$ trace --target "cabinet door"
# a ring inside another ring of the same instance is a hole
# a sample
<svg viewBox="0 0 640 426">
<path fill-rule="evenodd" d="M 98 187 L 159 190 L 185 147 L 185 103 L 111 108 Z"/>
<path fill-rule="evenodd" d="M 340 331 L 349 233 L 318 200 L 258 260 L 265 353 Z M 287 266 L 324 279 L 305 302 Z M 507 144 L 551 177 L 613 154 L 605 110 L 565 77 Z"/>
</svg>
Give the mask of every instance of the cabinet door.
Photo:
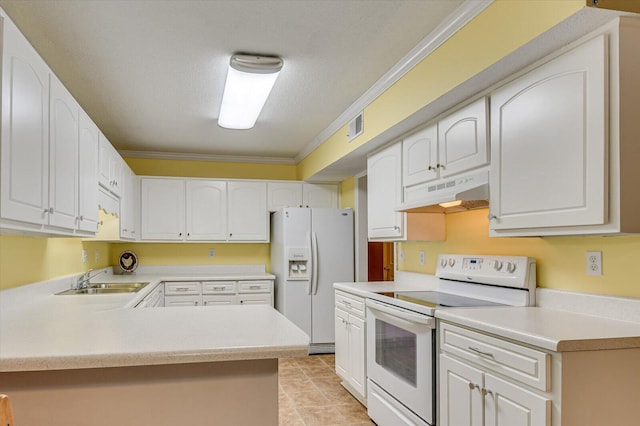
<svg viewBox="0 0 640 426">
<path fill-rule="evenodd" d="M 538 395 L 514 384 L 498 378 L 490 374 L 485 374 L 485 387 L 487 392 L 484 403 L 486 425 L 499 426 L 549 426 L 551 423 L 551 400 Z"/>
<path fill-rule="evenodd" d="M 226 182 L 222 181 L 204 180 L 188 180 L 186 183 L 186 228 L 187 234 L 186 239 L 194 241 L 201 240 L 215 241 L 226 240 L 227 228 L 227 191 Z"/>
<path fill-rule="evenodd" d="M 125 178 L 125 169 L 128 167 L 115 148 L 109 143 L 109 168 L 110 184 L 109 188 L 112 193 L 117 196 L 122 196 L 123 183 Z"/>
<path fill-rule="evenodd" d="M 334 324 L 335 330 L 335 366 L 336 374 L 345 380 L 349 381 L 349 350 L 350 352 L 349 338 L 348 313 L 336 307 Z"/>
<path fill-rule="evenodd" d="M 441 177 L 447 177 L 488 164 L 488 153 L 487 148 L 488 144 L 487 125 L 487 98 L 482 98 L 438 121 L 438 162 L 435 166 L 439 171 Z"/>
<path fill-rule="evenodd" d="M 190 296 L 165 296 L 164 301 L 164 307 L 183 307 L 200 306 L 202 298 L 200 295 Z"/>
<path fill-rule="evenodd" d="M 78 216 L 78 189 L 79 177 L 78 173 L 79 163 L 78 154 L 79 132 L 79 106 L 71 95 L 57 78 L 51 73 L 50 84 L 50 122 L 49 155 L 49 205 L 50 209 L 49 220 L 50 225 L 71 230 L 75 229 Z"/>
<path fill-rule="evenodd" d="M 268 241 L 268 235 L 269 216 L 267 208 L 267 188 L 265 182 L 242 182 L 230 181 L 228 185 L 228 241 Z"/>
<path fill-rule="evenodd" d="M 607 217 L 607 178 L 606 174 L 607 140 L 606 133 L 607 61 L 605 36 L 600 36 L 539 67 L 495 91 L 491 96 L 492 138 L 491 187 L 490 203 L 493 219 L 489 227 L 494 230 L 604 224 Z"/>
<path fill-rule="evenodd" d="M 298 182 L 274 182 L 267 184 L 268 198 L 268 207 L 270 212 L 274 212 L 289 207 L 303 207 L 303 196 L 302 192 L 303 184 Z"/>
<path fill-rule="evenodd" d="M 2 60 L 2 98 L 1 167 L 0 211 L 3 218 L 38 224 L 47 223 L 48 200 L 49 138 L 49 70 L 46 64 L 13 24 L 4 18 Z"/>
<path fill-rule="evenodd" d="M 356 391 L 363 397 L 366 395 L 366 369 L 365 346 L 365 321 L 353 315 L 349 315 L 348 326 L 349 324 L 349 382 Z"/>
<path fill-rule="evenodd" d="M 203 302 L 203 306 L 211 307 L 225 305 L 233 305 L 237 304 L 237 299 L 236 295 L 202 295 Z"/>
<path fill-rule="evenodd" d="M 251 304 L 267 304 L 273 306 L 272 294 L 238 294 L 237 297 L 238 304 L 244 305 Z"/>
<path fill-rule="evenodd" d="M 401 203 L 402 199 L 401 193 L 402 191 L 401 168 L 402 148 L 400 143 L 396 143 L 369 157 L 367 163 L 368 187 L 368 235 L 370 239 L 400 239 L 404 234 L 404 214 L 394 210 Z"/>
<path fill-rule="evenodd" d="M 79 163 L 79 198 L 78 202 L 79 214 L 77 228 L 83 231 L 97 232 L 98 212 L 98 179 L 99 131 L 97 127 L 84 111 L 80 109 L 79 122 L 79 145 L 78 149 Z"/>
<path fill-rule="evenodd" d="M 120 197 L 120 234 L 121 238 L 132 240 L 136 239 L 138 234 L 137 229 L 138 229 L 139 205 L 139 196 L 140 192 L 138 179 L 129 166 L 125 164 L 121 174 L 122 183 Z"/>
<path fill-rule="evenodd" d="M 184 240 L 184 210 L 185 206 L 184 179 L 167 179 L 143 178 L 141 184 L 141 239 L 146 240 Z"/>
<path fill-rule="evenodd" d="M 333 184 L 305 184 L 303 186 L 303 199 L 302 203 L 304 207 L 313 208 L 338 208 L 338 194 L 337 185 Z"/>
<path fill-rule="evenodd" d="M 403 186 L 409 186 L 433 180 L 439 177 L 437 165 L 438 163 L 438 126 L 435 124 L 424 129 L 405 138 L 402 142 L 402 147 L 403 151 L 402 156 Z"/>
<path fill-rule="evenodd" d="M 483 384 L 483 375 L 482 371 L 462 363 L 442 353 L 439 359 L 440 363 L 439 368 L 439 425 L 444 426 L 481 426 L 485 424 L 483 418 L 483 401 L 481 391 Z M 489 425 L 494 423 L 485 423 Z"/>
<path fill-rule="evenodd" d="M 99 165 L 98 174 L 99 184 L 107 189 L 111 189 L 112 184 L 111 175 L 111 152 L 112 148 L 110 143 L 100 131 L 99 136 Z"/>
</svg>

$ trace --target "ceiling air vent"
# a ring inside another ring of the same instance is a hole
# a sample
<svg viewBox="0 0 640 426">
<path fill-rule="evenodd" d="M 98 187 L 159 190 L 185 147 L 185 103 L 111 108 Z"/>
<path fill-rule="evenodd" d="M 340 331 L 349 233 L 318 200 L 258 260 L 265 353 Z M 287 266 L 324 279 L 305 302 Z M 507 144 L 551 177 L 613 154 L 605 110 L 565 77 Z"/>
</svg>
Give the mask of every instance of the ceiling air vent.
<svg viewBox="0 0 640 426">
<path fill-rule="evenodd" d="M 361 112 L 349 123 L 349 127 L 348 140 L 350 142 L 358 136 L 363 133 L 363 112 Z"/>
</svg>

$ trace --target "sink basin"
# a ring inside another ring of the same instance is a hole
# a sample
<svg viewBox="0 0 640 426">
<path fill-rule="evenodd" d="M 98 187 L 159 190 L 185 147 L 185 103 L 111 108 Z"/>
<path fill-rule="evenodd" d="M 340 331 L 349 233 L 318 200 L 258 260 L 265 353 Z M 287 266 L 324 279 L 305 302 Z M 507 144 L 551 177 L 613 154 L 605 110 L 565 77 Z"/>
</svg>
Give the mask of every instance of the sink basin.
<svg viewBox="0 0 640 426">
<path fill-rule="evenodd" d="M 135 293 L 150 283 L 147 282 L 121 282 L 117 283 L 90 283 L 89 287 L 81 289 L 69 289 L 55 294 L 58 295 L 72 295 L 95 294 L 106 294 L 129 293 Z"/>
</svg>

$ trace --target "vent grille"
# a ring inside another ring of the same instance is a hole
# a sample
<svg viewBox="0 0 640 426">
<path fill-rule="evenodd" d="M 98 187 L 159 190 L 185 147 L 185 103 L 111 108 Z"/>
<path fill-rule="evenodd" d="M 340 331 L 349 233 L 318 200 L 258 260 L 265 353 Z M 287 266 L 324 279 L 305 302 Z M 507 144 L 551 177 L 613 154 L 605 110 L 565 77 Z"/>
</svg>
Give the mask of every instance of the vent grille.
<svg viewBox="0 0 640 426">
<path fill-rule="evenodd" d="M 350 142 L 358 136 L 363 133 L 363 112 L 359 113 L 349 124 L 349 128 L 348 141 Z"/>
</svg>

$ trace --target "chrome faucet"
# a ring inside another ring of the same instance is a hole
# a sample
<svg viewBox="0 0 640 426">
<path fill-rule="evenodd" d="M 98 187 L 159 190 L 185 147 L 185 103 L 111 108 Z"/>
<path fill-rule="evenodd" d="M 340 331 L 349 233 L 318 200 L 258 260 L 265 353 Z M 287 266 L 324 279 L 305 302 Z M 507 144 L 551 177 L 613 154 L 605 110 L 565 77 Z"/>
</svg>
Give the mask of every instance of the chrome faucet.
<svg viewBox="0 0 640 426">
<path fill-rule="evenodd" d="M 94 269 L 90 269 L 90 270 L 79 276 L 76 283 L 76 289 L 83 289 L 88 287 L 89 285 L 89 281 L 94 277 L 104 272 L 104 273 L 108 272 L 105 270 L 101 271 L 97 271 L 95 274 L 91 275 Z"/>
</svg>

